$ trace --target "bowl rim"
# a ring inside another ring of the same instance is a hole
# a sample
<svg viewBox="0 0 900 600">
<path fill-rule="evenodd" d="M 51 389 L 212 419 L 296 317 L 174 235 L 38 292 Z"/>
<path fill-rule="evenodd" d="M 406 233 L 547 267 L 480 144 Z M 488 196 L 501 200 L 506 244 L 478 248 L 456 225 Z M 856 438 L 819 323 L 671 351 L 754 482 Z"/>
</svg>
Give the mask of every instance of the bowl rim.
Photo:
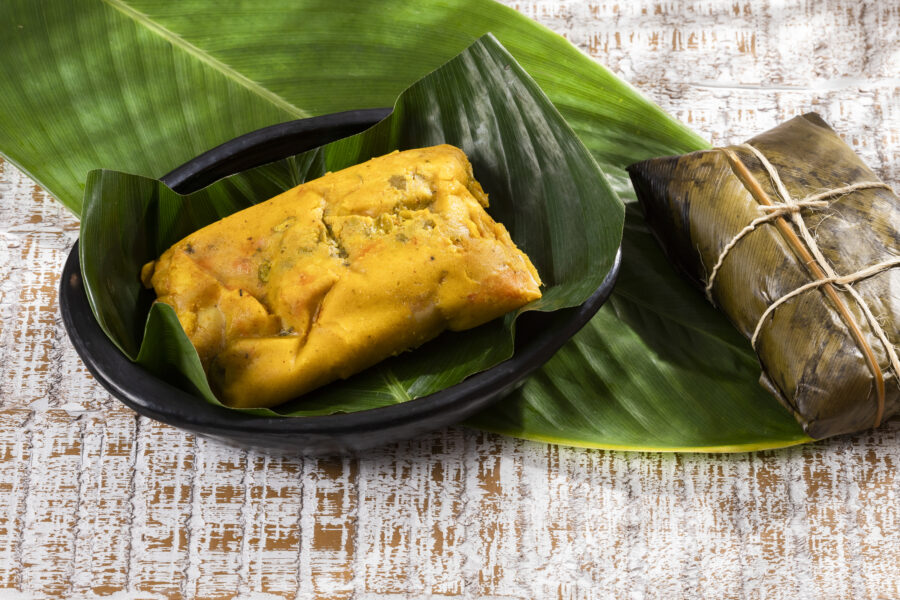
<svg viewBox="0 0 900 600">
<path fill-rule="evenodd" d="M 601 285 L 580 305 L 551 312 L 529 311 L 519 316 L 549 317 L 562 321 L 558 328 L 545 328 L 520 346 L 518 337 L 513 356 L 490 368 L 473 374 L 456 384 L 434 393 L 391 405 L 351 412 L 297 417 L 286 416 L 276 417 L 254 415 L 214 405 L 192 395 L 155 376 L 127 358 L 103 333 L 88 304 L 82 283 L 77 240 L 65 264 L 59 290 L 63 323 L 73 345 L 91 374 L 113 395 L 135 411 L 160 421 L 210 433 L 223 432 L 337 435 L 379 430 L 421 420 L 434 413 L 446 412 L 469 398 L 480 410 L 505 395 L 499 390 L 509 390 L 539 368 L 591 319 L 611 294 L 620 270 L 622 257 L 621 245 Z M 249 153 L 263 159 L 256 166 L 288 156 L 282 152 L 272 158 L 273 140 L 293 144 L 291 155 L 323 144 L 316 132 L 339 132 L 335 139 L 363 131 L 390 114 L 391 109 L 367 109 L 336 113 L 273 125 L 235 138 L 199 155 L 159 179 L 180 194 L 199 189 L 229 174 L 219 175 L 216 169 L 223 164 L 234 163 L 234 157 Z M 474 400 L 492 394 L 496 397 L 480 404 Z M 177 396 L 184 396 L 191 401 L 179 402 Z"/>
</svg>

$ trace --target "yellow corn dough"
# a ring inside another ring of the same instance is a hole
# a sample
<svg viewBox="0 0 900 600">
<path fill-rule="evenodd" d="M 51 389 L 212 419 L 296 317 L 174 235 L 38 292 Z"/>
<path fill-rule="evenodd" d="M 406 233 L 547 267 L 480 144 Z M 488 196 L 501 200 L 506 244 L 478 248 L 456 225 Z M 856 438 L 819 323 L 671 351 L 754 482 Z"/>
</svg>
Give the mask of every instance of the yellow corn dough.
<svg viewBox="0 0 900 600">
<path fill-rule="evenodd" d="M 384 359 L 432 339 L 445 329 L 462 330 L 482 324 L 541 296 L 539 275 L 526 255 L 516 248 L 505 228 L 485 212 L 488 201 L 464 153 L 454 146 L 444 145 L 389 154 L 306 183 L 190 234 L 143 268 L 142 280 L 157 291 L 158 300 L 173 306 L 182 325 L 197 350 L 214 390 L 223 402 L 234 407 L 271 407 L 339 378 L 345 378 Z"/>
</svg>

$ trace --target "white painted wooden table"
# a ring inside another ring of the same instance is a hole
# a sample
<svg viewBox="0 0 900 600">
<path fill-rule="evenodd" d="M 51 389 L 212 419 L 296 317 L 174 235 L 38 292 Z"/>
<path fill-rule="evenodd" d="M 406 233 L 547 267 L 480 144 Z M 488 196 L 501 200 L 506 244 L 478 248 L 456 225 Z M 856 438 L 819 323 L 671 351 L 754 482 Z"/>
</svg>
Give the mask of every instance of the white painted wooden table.
<svg viewBox="0 0 900 600">
<path fill-rule="evenodd" d="M 567 449 L 452 428 L 373 452 L 365 460 L 285 460 L 229 449 L 136 416 L 106 394 L 86 373 L 60 326 L 56 288 L 63 259 L 77 236 L 77 222 L 11 165 L 0 165 L 0 598 L 93 598 L 115 593 L 117 598 L 492 598 L 515 599 L 664 598 L 900 598 L 900 425 L 895 421 L 875 432 L 785 451 L 727 456 L 635 454 Z M 900 188 L 900 4 L 897 0 L 595 1 L 587 2 L 517 2 L 512 5 L 564 35 L 716 143 L 741 140 L 803 111 L 818 110 L 888 183 Z"/>
</svg>

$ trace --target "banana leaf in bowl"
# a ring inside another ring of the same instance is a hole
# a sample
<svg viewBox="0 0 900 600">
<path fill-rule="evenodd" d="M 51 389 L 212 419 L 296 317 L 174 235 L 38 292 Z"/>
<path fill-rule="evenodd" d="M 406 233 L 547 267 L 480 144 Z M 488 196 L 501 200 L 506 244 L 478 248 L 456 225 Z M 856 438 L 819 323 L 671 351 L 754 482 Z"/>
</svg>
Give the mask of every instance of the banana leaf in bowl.
<svg viewBox="0 0 900 600">
<path fill-rule="evenodd" d="M 234 175 L 183 196 L 156 180 L 110 171 L 94 171 L 88 180 L 81 234 L 80 258 L 85 292 L 99 326 L 122 353 L 166 383 L 204 400 L 221 413 L 239 413 L 246 428 L 235 426 L 235 414 L 213 418 L 184 414 L 185 399 L 159 399 L 159 391 L 135 390 L 108 368 L 102 380 L 132 405 L 160 414 L 172 409 L 171 420 L 201 431 L 247 441 L 246 431 L 252 431 L 255 446 L 287 446 L 305 452 L 359 447 L 408 435 L 469 416 L 516 385 L 590 318 L 612 289 L 624 210 L 593 159 L 536 85 L 493 38 L 488 36 L 402 94 L 390 115 L 362 133 Z M 187 234 L 215 220 L 313 178 L 394 150 L 438 144 L 456 144 L 466 152 L 491 201 L 489 212 L 506 226 L 515 242 L 533 259 L 545 282 L 544 297 L 502 318 L 466 332 L 445 334 L 436 341 L 274 409 L 235 410 L 223 407 L 211 392 L 197 356 L 168 305 L 155 303 L 136 278 L 141 266 Z M 274 146 L 291 147 L 277 141 L 278 129 L 249 136 L 204 156 L 168 177 L 171 182 L 199 185 L 232 163 L 261 158 L 253 137 L 269 137 Z M 549 320 L 517 327 L 518 316 L 531 312 L 547 313 Z M 364 112 L 327 117 L 342 128 Z M 424 406 L 440 406 L 440 420 L 421 412 Z M 528 334 L 515 344 L 516 329 Z M 260 434 L 270 424 L 275 436 Z M 339 138 L 342 130 L 335 126 L 330 133 Z"/>
</svg>

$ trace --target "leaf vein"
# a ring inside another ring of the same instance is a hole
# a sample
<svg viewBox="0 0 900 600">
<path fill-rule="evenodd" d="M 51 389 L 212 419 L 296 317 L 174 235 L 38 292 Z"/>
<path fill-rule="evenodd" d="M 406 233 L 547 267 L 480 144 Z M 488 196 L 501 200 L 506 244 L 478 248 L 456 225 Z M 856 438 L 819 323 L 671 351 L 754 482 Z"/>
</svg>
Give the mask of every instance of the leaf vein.
<svg viewBox="0 0 900 600">
<path fill-rule="evenodd" d="M 293 114 L 298 118 L 304 118 L 314 115 L 296 106 L 277 94 L 247 77 L 232 67 L 220 61 L 175 33 L 153 20 L 147 15 L 138 11 L 130 6 L 123 0 L 101 0 L 106 4 L 163 38 L 178 48 L 221 73 L 252 92 L 268 100 L 280 108 Z"/>
</svg>

